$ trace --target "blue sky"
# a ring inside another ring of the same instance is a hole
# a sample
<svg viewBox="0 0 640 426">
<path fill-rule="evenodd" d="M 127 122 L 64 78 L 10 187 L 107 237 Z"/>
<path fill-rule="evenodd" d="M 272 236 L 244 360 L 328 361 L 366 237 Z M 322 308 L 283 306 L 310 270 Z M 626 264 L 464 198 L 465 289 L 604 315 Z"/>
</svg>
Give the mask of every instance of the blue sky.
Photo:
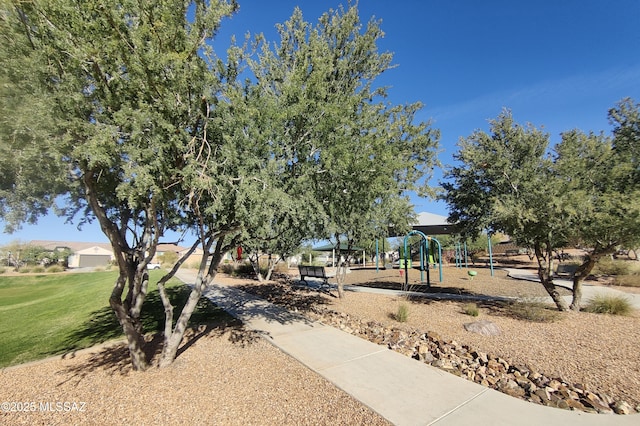
<svg viewBox="0 0 640 426">
<path fill-rule="evenodd" d="M 395 68 L 384 73 L 378 83 L 389 87 L 389 101 L 396 104 L 421 102 L 426 106 L 418 116 L 419 121 L 432 120 L 432 125 L 441 131 L 441 151 L 439 158 L 445 165 L 451 163 L 458 139 L 469 135 L 476 129 L 488 130 L 488 120 L 496 117 L 503 108 L 510 108 L 518 123 L 530 123 L 550 133 L 552 143 L 558 142 L 560 132 L 576 128 L 586 131 L 611 132 L 606 112 L 625 96 L 640 102 L 640 0 L 539 0 L 535 1 L 491 0 L 439 0 L 359 0 L 360 19 L 365 23 L 373 16 L 381 21 L 385 36 L 379 45 L 380 50 L 393 52 Z M 240 42 L 246 33 L 264 33 L 269 40 L 276 40 L 275 24 L 287 21 L 296 6 L 300 7 L 306 20 L 314 23 L 324 11 L 347 3 L 337 0 L 239 0 L 240 12 L 224 22 L 213 46 L 223 51 L 234 33 Z M 14 235 L 1 234 L 0 245 L 17 239 L 26 242 L 34 239 L 90 241 L 106 241 L 98 226 L 85 226 L 81 232 L 55 217 L 45 217 L 35 226 L 26 226 Z M 426 211 L 447 216 L 447 205 L 413 197 L 417 212 Z"/>
</svg>

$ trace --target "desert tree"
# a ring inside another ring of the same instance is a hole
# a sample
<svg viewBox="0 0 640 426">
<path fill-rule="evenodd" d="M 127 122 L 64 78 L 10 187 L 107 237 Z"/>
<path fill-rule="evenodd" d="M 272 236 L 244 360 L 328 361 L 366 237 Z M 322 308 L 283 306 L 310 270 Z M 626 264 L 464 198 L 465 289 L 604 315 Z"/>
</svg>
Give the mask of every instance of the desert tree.
<svg viewBox="0 0 640 426">
<path fill-rule="evenodd" d="M 264 81 L 256 78 L 230 84 L 225 94 L 231 109 L 225 120 L 225 134 L 234 146 L 240 147 L 234 155 L 243 171 L 237 182 L 245 189 L 235 203 L 234 213 L 243 225 L 239 239 L 243 249 L 253 266 L 259 280 L 269 280 L 276 264 L 299 248 L 303 240 L 314 234 L 313 229 L 317 226 L 319 213 L 312 195 L 306 185 L 305 169 L 296 158 L 294 140 L 283 138 L 282 99 L 269 91 L 264 85 Z M 248 60 L 255 72 L 259 70 L 257 62 Z M 249 57 L 246 46 L 236 50 Z M 261 264 L 266 260 L 266 269 L 262 273 Z M 242 69 L 243 63 L 237 63 L 237 69 Z M 242 70 L 245 75 L 250 70 Z"/>
<path fill-rule="evenodd" d="M 272 105 L 271 138 L 296 182 L 300 201 L 312 206 L 318 213 L 308 219 L 317 225 L 309 237 L 334 239 L 339 250 L 339 240 L 351 245 L 360 239 L 370 238 L 370 229 L 380 222 L 391 223 L 401 226 L 409 222 L 412 209 L 406 198 L 407 191 L 415 189 L 426 190 L 426 186 L 416 183 L 427 176 L 434 164 L 438 135 L 427 123 L 413 123 L 422 104 L 392 105 L 386 102 L 387 88 L 375 86 L 375 79 L 392 67 L 390 53 L 378 51 L 378 41 L 383 35 L 379 21 L 371 20 L 363 27 L 356 6 L 328 11 L 314 24 L 305 21 L 300 9 L 296 8 L 288 21 L 278 26 L 280 41 L 274 44 L 264 41 L 258 45 L 257 59 L 250 63 L 260 92 Z M 395 216 L 384 218 L 379 216 L 392 211 Z M 339 294 L 343 295 L 340 281 Z"/>
<path fill-rule="evenodd" d="M 465 138 L 461 138 L 458 144 L 459 149 L 453 158 L 459 163 L 448 169 L 443 183 L 444 197 L 450 208 L 449 222 L 458 223 L 462 233 L 472 238 L 484 231 L 491 233 L 500 232 L 507 234 L 519 244 L 533 248 L 538 266 L 538 275 L 542 284 L 560 310 L 568 310 L 567 305 L 553 283 L 553 254 L 555 249 L 564 246 L 567 240 L 566 229 L 567 214 L 561 197 L 562 193 L 553 176 L 552 159 L 548 153 L 549 136 L 531 125 L 522 126 L 514 122 L 511 112 L 505 110 L 494 120 L 490 120 L 490 134 L 480 130 Z"/>
<path fill-rule="evenodd" d="M 446 191 L 444 198 L 451 208 L 450 220 L 459 222 L 461 229 L 472 234 L 485 230 L 503 232 L 515 239 L 520 245 L 533 248 L 538 265 L 538 276 L 559 310 L 579 310 L 581 306 L 581 283 L 589 275 L 598 259 L 613 253 L 620 247 L 638 244 L 639 217 L 637 173 L 637 152 L 633 140 L 634 112 L 637 118 L 637 106 L 626 100 L 610 111 L 610 117 L 615 126 L 613 139 L 602 134 L 586 133 L 576 130 L 563 133 L 561 142 L 553 147 L 549 146 L 548 136 L 531 126 L 523 127 L 514 122 L 510 112 L 505 111 L 495 120 L 491 121 L 491 134 L 479 131 L 459 142 L 460 151 L 453 156 L 460 164 L 449 169 L 443 187 Z M 586 251 L 584 262 L 578 267 L 573 279 L 573 298 L 570 306 L 560 297 L 553 282 L 554 251 L 571 243 L 579 243 Z"/>
<path fill-rule="evenodd" d="M 602 134 L 586 133 L 576 130 L 563 133 L 561 142 L 555 147 L 554 167 L 558 185 L 562 190 L 564 203 L 567 207 L 567 223 L 570 228 L 568 235 L 585 250 L 584 260 L 578 267 L 573 278 L 573 298 L 570 309 L 581 309 L 582 291 L 581 283 L 590 274 L 599 259 L 611 255 L 621 248 L 632 248 L 640 245 L 640 182 L 638 170 L 639 122 L 638 106 L 627 98 L 610 110 L 609 117 L 614 126 L 612 138 Z"/>
<path fill-rule="evenodd" d="M 194 158 L 203 163 L 198 155 L 221 140 L 210 117 L 219 85 L 210 42 L 222 19 L 235 11 L 236 3 L 224 1 L 184 1 L 166 0 L 150 3 L 104 0 L 81 3 L 35 1 L 2 1 L 2 34 L 7 42 L 2 49 L 3 79 L 22 80 L 19 85 L 12 84 L 18 98 L 13 101 L 22 107 L 33 102 L 44 107 L 39 113 L 24 117 L 11 128 L 3 125 L 3 149 L 17 149 L 27 155 L 10 160 L 10 185 L 15 194 L 32 194 L 22 200 L 2 194 L 3 217 L 11 224 L 34 220 L 57 201 L 62 201 L 61 212 L 71 219 L 78 213 L 86 220 L 96 219 L 110 242 L 118 265 L 118 275 L 109 302 L 125 334 L 134 368 L 144 370 L 150 365 L 144 350 L 145 341 L 140 315 L 149 284 L 146 266 L 153 257 L 161 237 L 168 231 L 191 227 L 200 214 L 194 197 L 189 197 L 199 178 Z M 200 242 L 208 253 L 222 231 L 199 233 Z M 183 314 L 189 317 L 188 305 L 203 287 L 197 285 Z M 39 174 L 27 182 L 24 171 L 39 170 Z M 164 358 L 165 365 L 175 350 L 169 350 Z M 172 342 L 181 340 L 179 326 Z M 42 154 L 43 162 L 38 161 L 37 151 Z"/>
</svg>

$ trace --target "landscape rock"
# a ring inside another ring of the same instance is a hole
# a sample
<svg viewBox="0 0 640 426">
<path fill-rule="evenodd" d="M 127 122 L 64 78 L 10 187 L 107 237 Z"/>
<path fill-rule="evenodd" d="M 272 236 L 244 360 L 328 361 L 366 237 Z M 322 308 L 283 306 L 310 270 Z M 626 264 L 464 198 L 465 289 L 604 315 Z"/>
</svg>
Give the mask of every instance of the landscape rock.
<svg viewBox="0 0 640 426">
<path fill-rule="evenodd" d="M 616 414 L 625 414 L 623 415 L 631 414 L 633 410 L 632 408 L 627 402 L 623 401 L 619 401 L 614 403 L 612 408 Z"/>
<path fill-rule="evenodd" d="M 640 407 L 633 407 L 624 401 L 616 401 L 605 393 L 598 394 L 589 390 L 586 385 L 579 383 L 574 384 L 566 383 L 561 377 L 548 377 L 543 372 L 535 371 L 529 366 L 515 365 L 508 360 L 494 355 L 481 352 L 456 342 L 442 339 L 436 332 L 411 332 L 387 327 L 374 322 L 364 323 L 343 313 L 339 313 L 326 309 L 319 309 L 314 312 L 322 322 L 350 332 L 405 355 L 448 372 L 529 402 L 565 409 L 604 414 L 616 414 L 625 415 L 640 412 Z M 463 324 L 466 330 L 483 334 L 501 332 L 491 321 L 479 321 L 473 323 Z"/>
<path fill-rule="evenodd" d="M 464 326 L 465 330 L 483 335 L 489 336 L 493 336 L 500 335 L 501 331 L 499 327 L 494 323 L 490 321 L 486 320 L 481 320 L 474 322 L 470 323 L 466 323 L 462 326 Z"/>
</svg>

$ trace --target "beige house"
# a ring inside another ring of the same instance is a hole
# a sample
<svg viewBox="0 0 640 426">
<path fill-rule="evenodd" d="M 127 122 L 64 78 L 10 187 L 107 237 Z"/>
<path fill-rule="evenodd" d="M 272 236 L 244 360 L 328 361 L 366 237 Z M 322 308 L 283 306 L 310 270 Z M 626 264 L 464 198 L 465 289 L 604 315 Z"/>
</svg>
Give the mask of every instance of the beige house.
<svg viewBox="0 0 640 426">
<path fill-rule="evenodd" d="M 68 259 L 69 268 L 101 267 L 108 265 L 114 258 L 110 243 L 81 242 L 59 241 L 33 240 L 29 244 L 33 246 L 39 246 L 52 251 L 67 249 L 72 252 Z"/>
<path fill-rule="evenodd" d="M 39 246 L 52 251 L 66 249 L 70 250 L 71 254 L 68 259 L 68 264 L 70 268 L 103 267 L 110 264 L 115 258 L 110 243 L 81 242 L 61 241 L 33 240 L 28 243 L 34 246 Z M 154 257 L 151 263 L 159 263 L 159 257 L 168 252 L 173 252 L 177 254 L 179 258 L 188 252 L 189 248 L 176 245 L 177 244 L 159 244 Z M 185 263 L 187 265 L 200 261 L 202 254 L 202 248 L 197 248 L 189 257 Z"/>
<path fill-rule="evenodd" d="M 185 247 L 179 246 L 175 244 L 159 244 L 156 250 L 156 254 L 152 262 L 159 264 L 158 257 L 163 255 L 168 252 L 176 253 L 179 260 L 183 256 L 189 251 L 190 247 Z M 186 260 L 183 265 L 190 265 L 201 260 L 202 255 L 204 251 L 198 246 L 193 253 Z"/>
<path fill-rule="evenodd" d="M 94 246 L 79 250 L 70 255 L 68 259 L 69 268 L 76 268 L 99 267 L 109 265 L 114 258 L 112 251 L 99 246 Z"/>
</svg>

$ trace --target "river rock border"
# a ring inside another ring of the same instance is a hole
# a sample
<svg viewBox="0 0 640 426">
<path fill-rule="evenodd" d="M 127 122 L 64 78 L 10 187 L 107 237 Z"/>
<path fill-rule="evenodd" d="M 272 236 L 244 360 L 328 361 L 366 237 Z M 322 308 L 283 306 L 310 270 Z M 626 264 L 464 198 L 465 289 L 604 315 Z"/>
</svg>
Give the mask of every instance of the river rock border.
<svg viewBox="0 0 640 426">
<path fill-rule="evenodd" d="M 316 320 L 390 349 L 448 372 L 517 398 L 543 405 L 565 409 L 604 414 L 631 414 L 640 412 L 640 406 L 633 407 L 625 401 L 617 401 L 604 393 L 595 393 L 582 384 L 570 384 L 560 378 L 549 377 L 524 365 L 515 365 L 500 357 L 478 351 L 452 340 L 446 340 L 433 332 L 405 331 L 372 321 L 364 321 L 345 313 L 338 312 L 322 307 L 314 307 L 306 313 Z"/>
</svg>

